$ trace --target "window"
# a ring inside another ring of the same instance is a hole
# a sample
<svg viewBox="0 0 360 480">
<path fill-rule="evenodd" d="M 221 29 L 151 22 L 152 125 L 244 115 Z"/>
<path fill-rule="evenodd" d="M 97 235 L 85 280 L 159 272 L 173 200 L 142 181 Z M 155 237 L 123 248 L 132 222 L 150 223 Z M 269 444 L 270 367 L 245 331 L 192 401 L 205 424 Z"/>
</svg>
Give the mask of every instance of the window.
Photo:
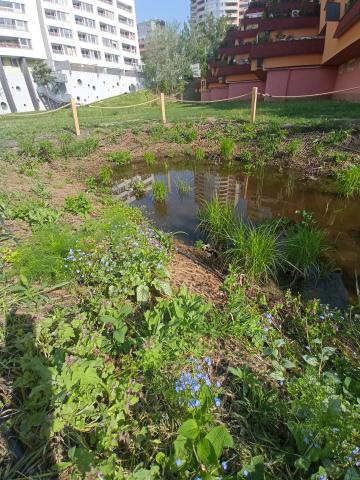
<svg viewBox="0 0 360 480">
<path fill-rule="evenodd" d="M 63 21 L 68 21 L 69 17 L 69 13 L 68 15 L 67 13 L 55 10 L 45 9 L 45 17 L 51 19 Z"/>
<path fill-rule="evenodd" d="M 106 38 L 102 38 L 102 42 L 104 46 L 118 49 L 119 47 L 119 43 L 118 41 Z"/>
<path fill-rule="evenodd" d="M 27 31 L 27 29 L 28 31 L 27 22 L 20 20 L 13 19 L 3 18 L 0 17 L 0 28 L 12 29 L 14 30 Z"/>
<path fill-rule="evenodd" d="M 105 59 L 106 61 L 115 63 L 119 63 L 119 56 L 114 54 L 105 53 Z"/>
<path fill-rule="evenodd" d="M 98 36 L 83 32 L 78 32 L 78 37 L 79 41 L 81 41 L 89 43 L 98 44 Z"/>
<path fill-rule="evenodd" d="M 340 3 L 331 2 L 327 2 L 326 7 L 326 21 L 339 21 L 340 17 Z"/>
<path fill-rule="evenodd" d="M 49 3 L 51 3 L 63 6 L 67 6 L 67 0 L 43 0 Z"/>
<path fill-rule="evenodd" d="M 132 13 L 132 6 L 131 6 L 119 1 L 117 1 L 117 7 L 122 10 L 126 11 L 130 13 Z"/>
<path fill-rule="evenodd" d="M 121 16 L 123 15 L 118 15 L 118 21 L 123 24 L 131 26 L 134 26 L 134 20 L 131 19 L 127 17 Z"/>
<path fill-rule="evenodd" d="M 21 3 L 8 1 L 4 0 L 0 0 L 0 10 L 11 11 L 19 13 L 25 13 L 25 5 Z"/>
<path fill-rule="evenodd" d="M 93 6 L 90 4 L 77 0 L 73 0 L 73 7 L 77 9 L 91 13 L 93 13 Z"/>
<path fill-rule="evenodd" d="M 73 38 L 73 34 L 72 30 L 64 28 L 52 26 L 48 26 L 48 32 L 50 36 L 53 36 L 65 38 Z"/>
<path fill-rule="evenodd" d="M 105 3 L 109 5 L 113 5 L 113 0 L 99 0 L 102 1 L 104 3 Z"/>
<path fill-rule="evenodd" d="M 99 51 L 82 48 L 81 49 L 81 53 L 84 58 L 101 59 L 101 54 Z"/>
<path fill-rule="evenodd" d="M 132 32 L 122 29 L 120 29 L 120 35 L 125 38 L 132 39 L 130 40 L 135 40 L 135 34 L 136 33 Z"/>
<path fill-rule="evenodd" d="M 91 28 L 95 28 L 96 24 L 94 20 L 88 18 L 75 15 L 75 22 L 79 25 L 86 26 Z"/>
<path fill-rule="evenodd" d="M 123 43 L 122 44 L 122 49 L 125 51 L 133 53 L 136 53 L 137 50 L 135 46 Z"/>
<path fill-rule="evenodd" d="M 73 46 L 57 44 L 51 44 L 53 53 L 56 54 L 67 55 L 72 56 L 76 56 L 76 48 Z"/>
<path fill-rule="evenodd" d="M 137 65 L 138 61 L 134 58 L 124 57 L 124 61 L 125 65 L 130 65 L 134 66 Z"/>
<path fill-rule="evenodd" d="M 98 7 L 97 9 L 98 15 L 99 15 L 105 18 L 112 20 L 115 18 L 114 13 L 108 10 L 101 8 Z"/>
<path fill-rule="evenodd" d="M 30 39 L 22 38 L 18 38 L 19 42 L 20 48 L 26 48 L 30 49 L 32 48 L 31 41 Z"/>
<path fill-rule="evenodd" d="M 115 27 L 111 25 L 100 22 L 100 30 L 106 32 L 116 35 L 117 32 L 116 27 Z"/>
</svg>

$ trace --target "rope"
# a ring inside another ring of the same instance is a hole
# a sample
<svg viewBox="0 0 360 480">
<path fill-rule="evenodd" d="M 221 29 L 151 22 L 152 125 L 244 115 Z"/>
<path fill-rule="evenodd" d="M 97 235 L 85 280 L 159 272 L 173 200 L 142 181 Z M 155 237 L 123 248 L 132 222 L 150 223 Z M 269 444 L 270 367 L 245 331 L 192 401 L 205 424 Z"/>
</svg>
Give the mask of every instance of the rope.
<svg viewBox="0 0 360 480">
<path fill-rule="evenodd" d="M 58 111 L 67 107 L 71 105 L 70 103 L 67 104 L 62 106 L 57 108 L 58 109 L 54 109 L 42 112 L 36 113 L 23 114 L 21 113 L 7 115 L 3 117 L 8 118 L 12 115 L 13 117 L 14 118 L 21 118 L 31 116 L 45 115 L 51 113 Z"/>
<path fill-rule="evenodd" d="M 313 94 L 293 96 L 278 96 L 265 93 L 266 94 L 260 93 L 258 94 L 264 97 L 279 98 L 305 98 L 321 96 L 331 95 L 333 94 L 346 92 L 354 90 L 360 89 L 360 85 L 358 86 L 345 89 L 328 92 Z"/>
<path fill-rule="evenodd" d="M 248 93 L 238 96 L 230 98 L 217 100 L 201 101 L 182 100 L 178 99 L 174 99 L 171 101 L 183 103 L 197 104 L 201 104 L 216 103 L 230 101 L 235 100 L 241 98 L 247 97 L 247 96 L 251 95 L 251 92 L 248 92 Z"/>
<path fill-rule="evenodd" d="M 124 109 L 136 107 L 141 106 L 152 103 L 159 100 L 159 98 L 157 97 L 149 101 L 138 104 L 131 105 L 125 106 L 118 106 L 120 107 L 113 106 L 115 107 L 109 106 L 102 106 L 104 107 L 92 105 L 88 105 L 88 108 L 108 109 Z"/>
</svg>

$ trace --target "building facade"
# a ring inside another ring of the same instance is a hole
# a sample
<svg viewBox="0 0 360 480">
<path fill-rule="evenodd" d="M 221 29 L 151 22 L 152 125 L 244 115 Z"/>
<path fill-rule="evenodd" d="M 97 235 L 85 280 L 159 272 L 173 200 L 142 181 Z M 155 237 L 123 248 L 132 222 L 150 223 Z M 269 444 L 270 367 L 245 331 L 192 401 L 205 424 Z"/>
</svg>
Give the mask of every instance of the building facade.
<svg viewBox="0 0 360 480">
<path fill-rule="evenodd" d="M 283 1 L 278 3 L 257 1 L 250 4 L 238 29 L 230 30 L 217 56 L 209 65 L 209 75 L 206 82 L 206 88 L 202 93 L 202 99 L 232 98 L 250 92 L 253 86 L 257 86 L 260 92 L 269 97 L 285 97 L 324 94 L 346 89 L 352 89 L 346 92 L 334 94 L 336 98 L 360 99 L 360 79 L 360 0 L 348 2 L 344 0 L 334 1 L 323 0 L 319 1 Z"/>
<path fill-rule="evenodd" d="M 84 104 L 134 90 L 138 87 L 137 70 L 140 60 L 136 23 L 136 16 L 134 0 L 33 0 L 20 0 L 16 2 L 5 0 L 0 1 L 0 113 L 21 112 L 53 107 L 67 102 L 72 95 L 79 103 Z M 40 60 L 44 61 L 54 70 L 55 82 L 51 87 L 43 87 L 34 83 L 31 73 L 34 62 Z"/>
<path fill-rule="evenodd" d="M 237 26 L 239 25 L 240 21 L 243 17 L 250 1 L 246 0 L 230 0 L 226 1 L 222 0 L 190 0 L 190 9 L 191 19 L 197 22 L 200 22 L 208 16 L 213 15 L 216 19 L 224 16 L 228 18 L 230 24 Z"/>
<path fill-rule="evenodd" d="M 140 53 L 142 56 L 145 50 L 145 43 L 148 36 L 153 32 L 159 28 L 164 28 L 166 24 L 166 22 L 162 20 L 156 19 L 152 19 L 147 21 L 141 22 L 137 25 L 138 30 L 139 46 Z"/>
</svg>

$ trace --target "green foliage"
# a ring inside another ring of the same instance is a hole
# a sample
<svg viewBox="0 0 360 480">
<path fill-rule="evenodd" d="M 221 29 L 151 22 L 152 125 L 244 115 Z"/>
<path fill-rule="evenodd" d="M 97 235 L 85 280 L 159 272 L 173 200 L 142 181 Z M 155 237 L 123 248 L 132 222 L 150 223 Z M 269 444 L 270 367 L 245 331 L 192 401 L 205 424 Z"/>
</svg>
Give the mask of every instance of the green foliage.
<svg viewBox="0 0 360 480">
<path fill-rule="evenodd" d="M 197 162 L 201 162 L 205 160 L 206 155 L 204 149 L 200 148 L 197 148 L 195 152 L 195 159 Z"/>
<path fill-rule="evenodd" d="M 338 164 L 346 162 L 347 158 L 348 160 L 348 155 L 346 152 L 332 151 L 328 153 L 328 157 L 331 162 L 338 163 Z"/>
<path fill-rule="evenodd" d="M 40 162 L 48 162 L 48 163 L 55 159 L 56 155 L 56 151 L 55 147 L 51 141 L 47 140 L 42 140 L 36 144 L 36 155 Z"/>
<path fill-rule="evenodd" d="M 32 226 L 51 224 L 57 221 L 60 216 L 60 212 L 51 207 L 46 201 L 42 200 L 38 201 L 32 200 L 28 200 L 24 201 L 15 201 L 12 206 L 11 211 L 11 219 L 19 219 L 23 220 L 27 222 Z"/>
<path fill-rule="evenodd" d="M 150 129 L 150 134 L 153 140 L 158 142 L 163 141 L 180 144 L 185 144 L 190 143 L 197 138 L 197 132 L 190 123 L 182 124 L 178 123 L 170 127 L 166 127 L 160 124 L 155 126 Z"/>
<path fill-rule="evenodd" d="M 55 80 L 55 76 L 52 70 L 44 61 L 40 60 L 35 62 L 32 68 L 32 76 L 36 84 L 46 87 L 54 83 Z"/>
<path fill-rule="evenodd" d="M 33 188 L 31 190 L 35 195 L 44 200 L 49 200 L 52 196 L 48 189 L 47 189 L 45 185 L 40 182 L 37 182 Z"/>
<path fill-rule="evenodd" d="M 131 152 L 127 151 L 119 151 L 117 152 L 113 152 L 106 154 L 106 158 L 114 163 L 118 166 L 123 166 L 127 165 L 131 162 L 132 158 Z"/>
<path fill-rule="evenodd" d="M 247 163 L 251 161 L 253 157 L 253 154 L 248 150 L 242 150 L 239 154 L 239 159 L 244 162 Z"/>
<path fill-rule="evenodd" d="M 111 168 L 105 165 L 101 167 L 97 176 L 97 182 L 104 186 L 108 186 L 111 185 L 113 176 L 113 172 Z"/>
<path fill-rule="evenodd" d="M 90 213 L 92 209 L 91 203 L 85 194 L 82 191 L 79 195 L 75 196 L 70 196 L 66 197 L 64 206 L 64 210 L 75 215 L 86 215 Z"/>
<path fill-rule="evenodd" d="M 145 152 L 144 155 L 144 160 L 147 165 L 148 166 L 152 166 L 156 164 L 156 157 L 154 153 L 152 152 Z"/>
<path fill-rule="evenodd" d="M 320 259 L 326 252 L 328 248 L 324 231 L 317 229 L 312 226 L 299 224 L 288 231 L 287 246 L 287 256 L 290 263 L 294 268 L 304 276 L 307 276 L 315 273 L 319 271 L 320 263 Z"/>
<path fill-rule="evenodd" d="M 221 203 L 217 196 L 210 202 L 205 204 L 205 206 L 199 211 L 200 227 L 206 234 L 210 242 L 215 245 L 218 246 L 226 242 L 236 226 L 236 218 L 234 210 L 230 205 Z"/>
<path fill-rule="evenodd" d="M 181 179 L 179 179 L 176 183 L 176 187 L 178 192 L 180 196 L 184 196 L 188 195 L 192 192 L 192 188 L 185 180 Z"/>
<path fill-rule="evenodd" d="M 285 151 L 288 155 L 292 156 L 296 155 L 300 151 L 302 147 L 302 143 L 301 140 L 295 139 L 285 145 Z"/>
<path fill-rule="evenodd" d="M 336 146 L 336 145 L 344 143 L 351 135 L 351 130 L 346 130 L 340 129 L 338 130 L 332 131 L 326 135 L 325 143 L 329 145 Z"/>
<path fill-rule="evenodd" d="M 343 195 L 347 197 L 352 197 L 356 196 L 360 194 L 360 167 L 355 165 L 343 170 L 339 171 L 337 176 L 339 192 Z"/>
<path fill-rule="evenodd" d="M 227 162 L 230 162 L 233 158 L 235 148 L 235 144 L 233 140 L 230 138 L 223 138 L 221 139 L 220 148 L 220 154 L 222 159 Z"/>
<path fill-rule="evenodd" d="M 152 193 L 154 201 L 159 202 L 163 202 L 166 200 L 167 194 L 166 185 L 161 181 L 154 181 L 152 185 Z"/>
<path fill-rule="evenodd" d="M 132 188 L 136 196 L 140 196 L 144 194 L 145 192 L 145 184 L 143 180 L 139 179 L 136 179 L 132 184 Z"/>
<path fill-rule="evenodd" d="M 315 143 L 314 143 L 311 149 L 311 154 L 316 157 L 320 157 L 323 153 L 324 149 L 324 145 L 322 143 L 318 142 L 317 142 Z"/>
</svg>

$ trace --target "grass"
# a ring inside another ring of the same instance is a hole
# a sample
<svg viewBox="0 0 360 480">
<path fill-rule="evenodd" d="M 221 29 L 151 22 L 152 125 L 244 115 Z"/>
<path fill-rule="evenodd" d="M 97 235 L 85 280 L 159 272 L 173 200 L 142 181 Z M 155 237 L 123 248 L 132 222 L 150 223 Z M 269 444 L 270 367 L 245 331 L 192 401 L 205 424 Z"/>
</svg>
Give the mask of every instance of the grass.
<svg viewBox="0 0 360 480">
<path fill-rule="evenodd" d="M 257 123 L 262 124 L 275 120 L 285 125 L 289 124 L 297 126 L 311 126 L 315 129 L 328 128 L 339 126 L 343 129 L 360 119 L 360 107 L 359 103 L 326 100 L 320 101 L 290 101 L 284 102 L 263 102 L 258 107 Z M 64 110 L 37 117 L 27 117 L 20 114 L 0 116 L 0 150 L 25 134 L 29 136 L 41 136 L 43 131 L 52 136 L 64 135 L 69 129 L 73 132 L 73 120 L 70 110 Z M 155 104 L 127 110 L 106 109 L 102 111 L 82 106 L 78 110 L 80 125 L 83 132 L 93 132 L 97 129 L 107 130 L 111 127 L 131 127 L 134 123 L 142 125 L 148 122 L 161 121 L 161 114 L 159 106 Z M 174 103 L 167 104 L 167 116 L 169 122 L 205 121 L 210 117 L 222 120 L 248 121 L 250 116 L 250 107 L 249 102 L 238 102 L 234 101 L 209 105 L 190 105 Z M 152 96 L 147 92 L 138 92 L 133 94 L 116 97 L 96 103 L 100 106 L 115 107 L 144 102 Z"/>
<path fill-rule="evenodd" d="M 360 166 L 351 166 L 351 167 L 341 171 L 338 174 L 338 184 L 339 192 L 343 195 L 347 197 L 352 197 L 360 195 Z"/>
<path fill-rule="evenodd" d="M 185 180 L 181 179 L 179 179 L 176 183 L 176 187 L 178 192 L 180 196 L 185 196 L 190 194 L 192 190 L 192 188 Z"/>
<path fill-rule="evenodd" d="M 90 213 L 92 209 L 92 206 L 88 198 L 83 192 L 78 195 L 74 196 L 69 196 L 65 199 L 64 210 L 75 215 L 86 215 Z"/>
<path fill-rule="evenodd" d="M 229 162 L 233 159 L 235 147 L 235 144 L 232 138 L 223 138 L 221 139 L 220 148 L 220 153 L 221 157 L 224 161 Z"/>
<path fill-rule="evenodd" d="M 160 181 L 154 181 L 152 185 L 152 192 L 153 198 L 155 202 L 163 202 L 166 200 L 167 196 L 167 192 L 165 183 Z"/>
<path fill-rule="evenodd" d="M 226 242 L 235 227 L 237 222 L 234 210 L 230 205 L 221 203 L 217 196 L 210 202 L 205 204 L 205 206 L 200 210 L 199 214 L 200 222 L 199 226 L 205 233 L 210 242 L 215 245 L 219 246 Z"/>
<path fill-rule="evenodd" d="M 206 156 L 204 149 L 200 148 L 197 148 L 195 152 L 195 160 L 198 162 L 200 162 L 204 160 Z"/>
<path fill-rule="evenodd" d="M 131 152 L 127 151 L 118 151 L 116 152 L 111 152 L 106 154 L 106 158 L 112 162 L 116 165 L 121 167 L 122 166 L 128 165 L 131 161 L 132 157 Z"/>
<path fill-rule="evenodd" d="M 144 155 L 144 160 L 147 166 L 154 166 L 156 163 L 156 155 L 152 152 L 145 152 Z"/>
</svg>

